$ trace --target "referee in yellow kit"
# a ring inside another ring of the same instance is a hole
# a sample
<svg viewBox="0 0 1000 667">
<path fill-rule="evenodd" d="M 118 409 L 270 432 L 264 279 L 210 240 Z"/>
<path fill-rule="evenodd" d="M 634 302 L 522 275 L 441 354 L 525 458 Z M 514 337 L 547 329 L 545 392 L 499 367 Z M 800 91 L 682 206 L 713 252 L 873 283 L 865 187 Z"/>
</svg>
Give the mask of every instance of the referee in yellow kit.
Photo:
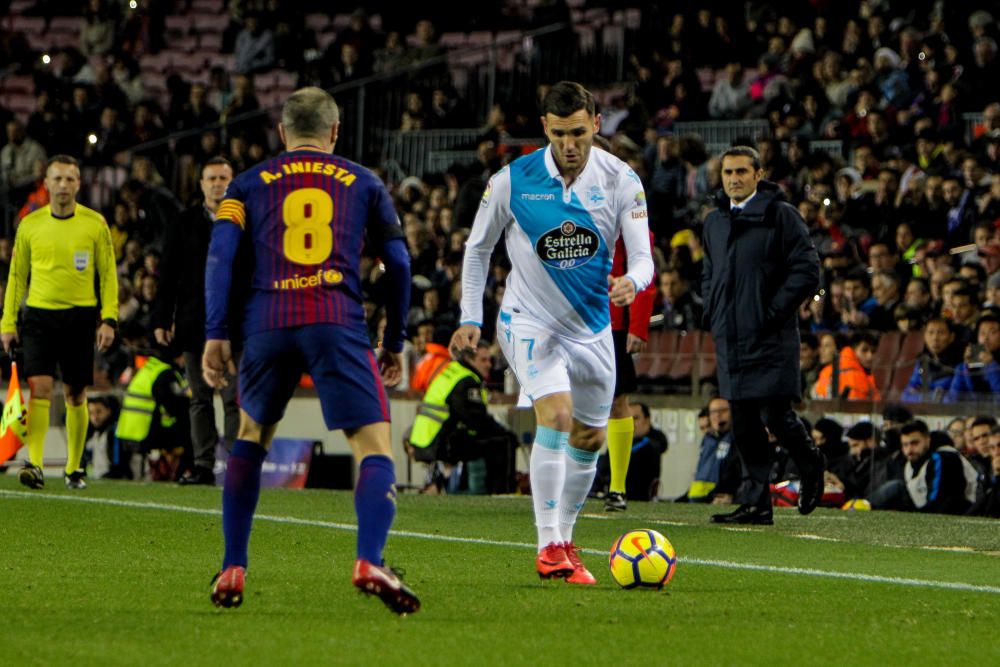
<svg viewBox="0 0 1000 667">
<path fill-rule="evenodd" d="M 22 484 L 35 489 L 45 486 L 42 470 L 44 442 L 50 419 L 50 405 L 57 365 L 61 374 L 66 402 L 67 459 L 64 478 L 67 488 L 86 489 L 85 473 L 80 467 L 89 420 L 85 389 L 93 382 L 94 347 L 104 351 L 114 342 L 118 313 L 118 285 L 112 241 L 106 221 L 101 214 L 75 202 L 81 184 L 78 160 L 64 154 L 50 158 L 44 179 L 52 203 L 24 217 L 17 230 L 0 328 L 0 340 L 8 354 L 14 341 L 23 340 L 24 373 L 31 387 L 26 436 L 30 458 L 18 475 Z M 17 329 L 18 312 L 26 291 L 27 299 L 19 335 Z M 95 270 L 100 293 L 95 295 Z M 98 301 L 101 321 L 98 327 Z"/>
</svg>

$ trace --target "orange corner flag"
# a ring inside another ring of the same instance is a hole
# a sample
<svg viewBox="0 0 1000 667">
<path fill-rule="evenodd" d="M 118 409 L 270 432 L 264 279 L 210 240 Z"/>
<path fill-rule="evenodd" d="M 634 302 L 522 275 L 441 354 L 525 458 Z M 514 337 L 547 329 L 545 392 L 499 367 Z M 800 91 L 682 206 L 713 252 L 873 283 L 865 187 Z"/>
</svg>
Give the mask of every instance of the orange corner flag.
<svg viewBox="0 0 1000 667">
<path fill-rule="evenodd" d="M 26 435 L 27 423 L 27 411 L 19 384 L 16 363 L 11 363 L 12 372 L 6 400 L 0 421 L 0 466 L 9 459 L 23 446 Z"/>
</svg>

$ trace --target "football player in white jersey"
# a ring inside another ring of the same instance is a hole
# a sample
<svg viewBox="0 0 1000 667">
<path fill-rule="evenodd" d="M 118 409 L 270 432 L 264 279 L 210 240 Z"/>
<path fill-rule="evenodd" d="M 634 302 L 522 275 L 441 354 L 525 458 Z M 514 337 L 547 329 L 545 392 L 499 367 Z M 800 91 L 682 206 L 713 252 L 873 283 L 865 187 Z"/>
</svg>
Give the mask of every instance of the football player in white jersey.
<svg viewBox="0 0 1000 667">
<path fill-rule="evenodd" d="M 466 247 L 462 283 L 462 323 L 450 342 L 453 354 L 477 344 L 482 323 L 482 299 L 492 250 L 503 232 L 512 266 L 498 320 L 497 334 L 502 351 L 534 407 L 537 428 L 529 466 L 538 543 L 537 572 L 544 579 L 556 577 L 580 584 L 597 583 L 580 559 L 573 538 L 573 527 L 594 480 L 598 451 L 603 444 L 615 386 L 614 356 L 608 300 L 619 306 L 628 305 L 653 278 L 644 190 L 638 177 L 623 161 L 600 149 L 591 150 L 600 121 L 592 94 L 577 82 L 557 82 L 542 101 L 542 126 L 551 145 L 518 159 L 494 175 L 487 186 Z M 624 238 L 630 271 L 614 279 L 610 275 L 615 242 L 620 233 Z"/>
</svg>

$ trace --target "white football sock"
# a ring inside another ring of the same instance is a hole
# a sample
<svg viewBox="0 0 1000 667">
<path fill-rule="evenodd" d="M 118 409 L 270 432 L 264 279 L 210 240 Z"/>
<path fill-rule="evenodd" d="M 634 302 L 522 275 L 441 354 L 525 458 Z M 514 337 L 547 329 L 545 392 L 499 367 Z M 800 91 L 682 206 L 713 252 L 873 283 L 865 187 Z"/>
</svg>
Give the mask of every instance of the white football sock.
<svg viewBox="0 0 1000 667">
<path fill-rule="evenodd" d="M 559 503 L 563 490 L 566 468 L 563 450 L 568 440 L 568 433 L 554 430 L 540 425 L 536 430 L 536 435 L 530 458 L 530 480 L 538 540 L 539 551 L 549 544 L 562 542 L 558 524 L 559 520 Z"/>
<path fill-rule="evenodd" d="M 565 449 L 565 480 L 559 504 L 559 527 L 562 538 L 566 542 L 572 542 L 574 525 L 579 512 L 583 508 L 592 486 L 596 473 L 596 465 L 598 457 L 598 452 L 592 452 L 580 449 L 567 445 Z"/>
</svg>

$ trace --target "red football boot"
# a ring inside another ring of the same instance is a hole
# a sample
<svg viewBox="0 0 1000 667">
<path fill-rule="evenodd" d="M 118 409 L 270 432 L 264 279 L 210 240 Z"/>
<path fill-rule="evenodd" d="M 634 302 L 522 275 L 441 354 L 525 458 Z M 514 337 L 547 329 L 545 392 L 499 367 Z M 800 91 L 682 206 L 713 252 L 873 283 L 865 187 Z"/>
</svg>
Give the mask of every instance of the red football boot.
<svg viewBox="0 0 1000 667">
<path fill-rule="evenodd" d="M 597 584 L 597 580 L 586 568 L 578 554 L 578 550 L 575 544 L 571 542 L 565 542 L 563 546 L 568 559 L 573 566 L 573 573 L 566 578 L 567 583 L 589 585 Z"/>
<path fill-rule="evenodd" d="M 352 579 L 352 584 L 365 594 L 378 596 L 389 609 L 400 615 L 414 613 L 420 609 L 420 602 L 415 593 L 404 584 L 397 573 L 392 569 L 374 564 L 364 559 L 358 559 L 355 563 Z"/>
<path fill-rule="evenodd" d="M 564 578 L 570 576 L 574 571 L 574 567 L 567 555 L 563 544 L 557 543 L 550 543 L 538 553 L 536 560 L 536 569 L 541 579 L 560 578 Z"/>
<path fill-rule="evenodd" d="M 242 603 L 246 569 L 240 566 L 229 566 L 217 574 L 213 580 L 211 599 L 215 606 L 228 608 L 239 607 Z"/>
</svg>

